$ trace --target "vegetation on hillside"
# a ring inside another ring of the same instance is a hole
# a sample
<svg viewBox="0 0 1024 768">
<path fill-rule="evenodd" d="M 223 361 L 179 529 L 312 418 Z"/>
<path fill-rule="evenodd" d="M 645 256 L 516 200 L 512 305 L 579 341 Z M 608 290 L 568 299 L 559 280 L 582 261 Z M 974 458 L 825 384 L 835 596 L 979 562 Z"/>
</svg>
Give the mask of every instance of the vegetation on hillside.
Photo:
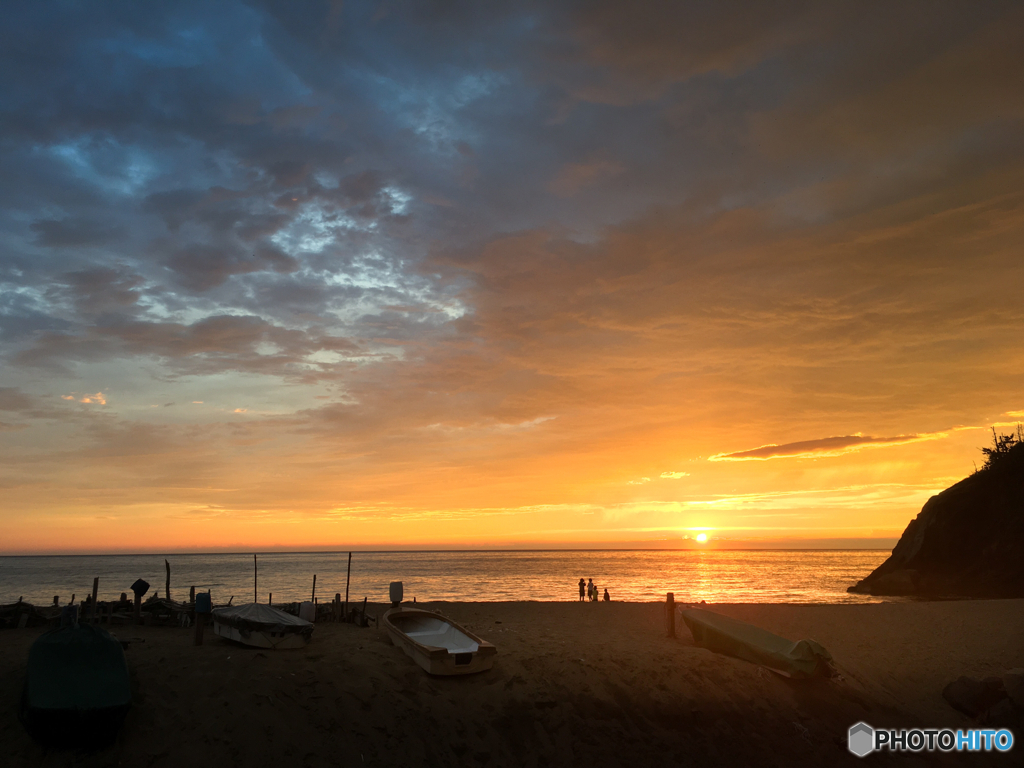
<svg viewBox="0 0 1024 768">
<path fill-rule="evenodd" d="M 992 447 L 980 449 L 985 456 L 985 460 L 979 472 L 990 468 L 1003 459 L 1014 449 L 1024 445 L 1024 429 L 1019 422 L 1015 433 L 1003 435 L 997 434 L 995 428 L 992 428 L 993 438 L 993 443 Z"/>
</svg>

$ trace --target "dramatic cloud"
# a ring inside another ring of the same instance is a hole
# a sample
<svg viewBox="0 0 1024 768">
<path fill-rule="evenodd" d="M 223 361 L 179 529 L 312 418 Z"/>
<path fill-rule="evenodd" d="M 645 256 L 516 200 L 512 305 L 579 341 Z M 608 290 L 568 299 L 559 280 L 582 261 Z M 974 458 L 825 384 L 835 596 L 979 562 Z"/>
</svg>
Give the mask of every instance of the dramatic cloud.
<svg viewBox="0 0 1024 768">
<path fill-rule="evenodd" d="M 495 4 L 420 2 L 282 3 L 256 2 L 9 6 L 0 33 L 0 475 L 13 548 L 45 549 L 48 535 L 87 548 L 115 538 L 120 527 L 83 521 L 131 514 L 140 541 L 219 544 L 340 542 L 477 543 L 587 541 L 696 527 L 851 536 L 892 535 L 915 513 L 921 495 L 968 471 L 986 434 L 948 425 L 991 425 L 1020 412 L 1024 207 L 1023 10 L 1018 3 L 680 3 L 654 9 L 607 1 Z M 840 489 L 854 487 L 874 510 L 861 520 Z M 819 464 L 740 460 L 832 456 Z M 244 535 L 231 532 L 237 518 L 253 522 Z"/>
</svg>

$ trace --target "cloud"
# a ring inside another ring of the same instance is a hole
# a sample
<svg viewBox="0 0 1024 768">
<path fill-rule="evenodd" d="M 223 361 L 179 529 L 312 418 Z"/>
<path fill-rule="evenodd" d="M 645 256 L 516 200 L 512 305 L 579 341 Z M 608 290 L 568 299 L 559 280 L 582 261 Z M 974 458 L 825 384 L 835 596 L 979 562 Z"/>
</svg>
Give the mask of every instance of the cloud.
<svg viewBox="0 0 1024 768">
<path fill-rule="evenodd" d="M 107 405 L 107 400 L 105 395 L 101 392 L 96 392 L 98 393 L 83 395 L 77 398 L 75 394 L 61 396 L 61 399 L 69 401 L 75 401 L 86 404 L 90 404 Z"/>
<path fill-rule="evenodd" d="M 661 473 L 660 476 L 661 478 L 670 479 L 679 479 L 683 477 L 688 477 L 690 473 L 679 471 L 667 471 Z"/>
<path fill-rule="evenodd" d="M 164 265 L 173 270 L 184 286 L 201 293 L 220 285 L 231 276 L 248 274 L 268 269 L 283 273 L 296 271 L 300 265 L 296 259 L 275 249 L 267 249 L 251 254 L 239 248 L 196 245 L 179 251 L 165 260 Z"/>
<path fill-rule="evenodd" d="M 949 436 L 945 431 L 941 433 L 908 435 L 893 437 L 874 437 L 859 435 L 838 436 L 778 445 L 767 445 L 752 449 L 736 452 L 710 456 L 708 461 L 734 461 L 765 460 L 777 458 L 804 458 L 836 456 L 869 447 L 880 447 L 940 439 Z"/>
</svg>

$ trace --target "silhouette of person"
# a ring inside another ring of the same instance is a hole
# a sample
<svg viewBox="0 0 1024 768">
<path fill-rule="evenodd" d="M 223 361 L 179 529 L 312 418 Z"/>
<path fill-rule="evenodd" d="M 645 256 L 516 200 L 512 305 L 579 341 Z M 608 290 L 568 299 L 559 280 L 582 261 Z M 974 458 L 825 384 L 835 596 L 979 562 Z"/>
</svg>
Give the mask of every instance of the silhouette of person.
<svg viewBox="0 0 1024 768">
<path fill-rule="evenodd" d="M 592 578 L 588 580 L 587 590 L 588 598 L 592 601 L 596 600 L 595 599 L 594 595 L 596 588 L 593 584 Z"/>
<path fill-rule="evenodd" d="M 610 598 L 609 593 L 607 588 L 604 589 L 603 600 L 605 602 L 610 602 Z"/>
<path fill-rule="evenodd" d="M 581 577 L 578 584 L 579 590 L 579 601 L 584 601 L 585 597 L 585 587 L 586 587 L 584 579 Z"/>
</svg>

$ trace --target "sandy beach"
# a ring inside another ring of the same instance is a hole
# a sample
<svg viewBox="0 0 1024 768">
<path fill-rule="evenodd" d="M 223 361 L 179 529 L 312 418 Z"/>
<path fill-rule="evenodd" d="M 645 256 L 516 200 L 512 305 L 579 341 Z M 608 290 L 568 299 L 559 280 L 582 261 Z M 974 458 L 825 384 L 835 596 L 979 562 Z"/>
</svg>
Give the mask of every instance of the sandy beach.
<svg viewBox="0 0 1024 768">
<path fill-rule="evenodd" d="M 4 765 L 13 766 L 310 766 L 483 766 L 804 765 L 861 764 L 845 747 L 847 727 L 862 719 L 876 726 L 972 726 L 941 698 L 942 687 L 963 674 L 979 678 L 1024 666 L 1024 600 L 997 601 L 909 602 L 858 605 L 719 605 L 712 608 L 793 639 L 814 638 L 831 651 L 842 677 L 836 680 L 788 680 L 760 667 L 698 648 L 680 621 L 675 638 L 666 637 L 663 605 L 647 603 L 422 603 L 419 607 L 440 610 L 499 646 L 493 670 L 463 678 L 429 678 L 378 629 L 330 623 L 317 625 L 311 645 L 297 651 L 261 651 L 229 643 L 208 632 L 203 647 L 193 647 L 191 629 L 118 626 L 114 634 L 132 644 L 127 652 L 136 698 L 117 743 L 99 752 L 47 751 L 30 740 L 15 716 L 28 650 L 40 628 L 0 632 L 0 735 Z M 872 755 L 872 760 L 1020 765 L 1024 750 L 1019 745 L 1008 755 Z"/>
</svg>

